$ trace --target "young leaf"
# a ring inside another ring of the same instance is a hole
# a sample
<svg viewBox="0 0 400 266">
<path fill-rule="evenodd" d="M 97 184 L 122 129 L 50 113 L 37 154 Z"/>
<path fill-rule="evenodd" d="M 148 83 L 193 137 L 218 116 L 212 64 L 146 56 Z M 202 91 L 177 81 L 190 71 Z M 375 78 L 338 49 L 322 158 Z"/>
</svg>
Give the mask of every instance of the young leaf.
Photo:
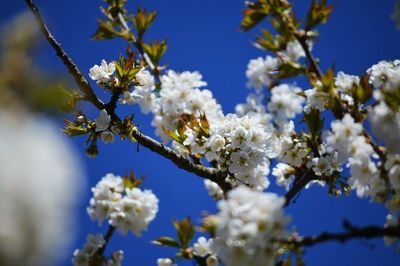
<svg viewBox="0 0 400 266">
<path fill-rule="evenodd" d="M 138 33 L 138 37 L 141 38 L 145 32 L 150 26 L 153 21 L 156 17 L 157 16 L 157 12 L 146 12 L 146 10 L 144 9 L 138 8 L 137 13 L 137 14 L 133 16 L 132 20 L 135 27 Z"/>
<path fill-rule="evenodd" d="M 155 41 L 154 43 L 148 44 L 143 43 L 143 47 L 145 51 L 149 56 L 151 60 L 154 64 L 158 65 L 167 48 L 167 44 L 165 40 L 161 41 Z"/>
<path fill-rule="evenodd" d="M 187 248 L 190 243 L 194 235 L 194 225 L 189 221 L 191 220 L 187 217 L 181 221 L 177 220 L 176 219 L 173 223 L 177 232 L 180 245 L 181 248 Z"/>
<path fill-rule="evenodd" d="M 321 0 L 319 4 L 317 0 L 312 0 L 310 8 L 307 15 L 306 25 L 305 27 L 306 31 L 308 31 L 320 24 L 323 24 L 327 22 L 329 16 L 333 9 L 332 7 L 327 5 L 327 1 L 325 0 Z"/>
<path fill-rule="evenodd" d="M 247 4 L 249 8 L 243 11 L 244 15 L 245 15 L 242 21 L 241 22 L 241 27 L 244 31 L 248 31 L 259 23 L 266 17 L 267 17 L 270 12 L 270 6 L 264 1 L 261 0 L 254 3 L 249 3 Z"/>
<path fill-rule="evenodd" d="M 157 245 L 173 247 L 180 248 L 180 246 L 178 242 L 174 239 L 170 237 L 161 237 L 151 242 L 153 244 Z"/>
</svg>

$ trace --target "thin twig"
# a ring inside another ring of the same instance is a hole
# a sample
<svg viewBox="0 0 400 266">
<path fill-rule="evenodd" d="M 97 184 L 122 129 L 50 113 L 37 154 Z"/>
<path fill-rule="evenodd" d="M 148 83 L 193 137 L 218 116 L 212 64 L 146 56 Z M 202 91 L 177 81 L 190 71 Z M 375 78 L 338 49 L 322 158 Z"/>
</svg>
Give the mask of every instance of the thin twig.
<svg viewBox="0 0 400 266">
<path fill-rule="evenodd" d="M 316 60 L 313 55 L 306 41 L 307 40 L 297 33 L 294 34 L 294 35 L 296 39 L 297 39 L 304 51 L 307 59 L 310 65 L 312 70 L 317 76 L 320 80 L 322 77 L 322 72 L 319 67 Z"/>
<path fill-rule="evenodd" d="M 289 205 L 291 201 L 307 184 L 314 179 L 314 175 L 312 174 L 311 173 L 311 169 L 308 169 L 300 178 L 297 182 L 294 183 L 290 190 L 286 193 L 285 198 L 286 202 L 285 203 L 285 207 Z"/>
<path fill-rule="evenodd" d="M 88 82 L 80 71 L 77 66 L 64 50 L 51 33 L 48 28 L 44 22 L 39 10 L 32 0 L 25 0 L 25 1 L 31 10 L 37 21 L 39 25 L 40 29 L 50 44 L 54 49 L 58 57 L 62 60 L 64 64 L 68 69 L 70 73 L 74 78 L 77 84 L 80 88 L 85 94 L 84 99 L 94 104 L 100 110 L 104 108 L 104 104 L 96 95 L 91 87 Z"/>
<path fill-rule="evenodd" d="M 165 146 L 164 145 L 141 133 L 137 130 L 132 132 L 132 136 L 142 145 L 155 152 L 172 161 L 179 168 L 186 170 L 204 178 L 214 182 L 218 184 L 225 192 L 231 189 L 231 186 L 228 182 L 224 181 L 228 174 L 219 170 L 215 168 L 206 167 L 202 165 L 196 164 L 186 159 L 174 151 L 170 148 Z"/>
<path fill-rule="evenodd" d="M 105 242 L 102 247 L 97 250 L 96 254 L 101 256 L 103 255 L 106 248 L 116 228 L 115 227 L 110 225 L 106 233 L 103 237 L 105 241 Z"/>
<path fill-rule="evenodd" d="M 363 238 L 368 239 L 382 237 L 393 237 L 400 238 L 400 226 L 394 226 L 385 228 L 376 226 L 356 227 L 353 226 L 349 231 L 340 233 L 335 233 L 325 232 L 320 234 L 316 236 L 312 236 L 302 237 L 299 239 L 283 241 L 282 243 L 291 244 L 298 246 L 313 246 L 324 242 L 333 241 L 338 241 L 343 243 L 350 240 L 358 238 Z"/>
<path fill-rule="evenodd" d="M 85 99 L 95 105 L 100 110 L 107 109 L 107 111 L 114 121 L 121 121 L 119 117 L 115 114 L 116 99 L 112 99 L 109 104 L 104 104 L 96 95 L 88 82 L 79 70 L 77 66 L 64 50 L 51 33 L 45 23 L 37 7 L 32 0 L 25 0 L 35 17 L 43 34 L 54 49 L 57 55 L 66 66 L 78 85 L 85 94 Z M 225 191 L 231 190 L 231 185 L 225 181 L 227 174 L 214 168 L 209 168 L 201 165 L 197 165 L 193 163 L 157 141 L 137 131 L 133 131 L 133 136 L 140 144 L 168 159 L 173 162 L 176 166 L 189 172 L 191 172 L 201 177 L 215 182 Z"/>
</svg>

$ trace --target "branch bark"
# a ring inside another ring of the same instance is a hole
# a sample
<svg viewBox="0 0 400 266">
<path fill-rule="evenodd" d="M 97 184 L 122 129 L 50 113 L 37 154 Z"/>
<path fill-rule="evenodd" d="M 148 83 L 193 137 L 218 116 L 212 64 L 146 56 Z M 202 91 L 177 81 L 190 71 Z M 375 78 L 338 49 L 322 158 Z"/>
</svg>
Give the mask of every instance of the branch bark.
<svg viewBox="0 0 400 266">
<path fill-rule="evenodd" d="M 86 100 L 94 104 L 100 110 L 104 108 L 104 104 L 96 95 L 93 90 L 76 65 L 73 61 L 63 49 L 49 30 L 44 22 L 39 10 L 33 1 L 34 0 L 25 0 L 28 6 L 31 10 L 39 26 L 41 31 L 47 40 L 55 51 L 57 55 L 68 69 L 70 73 L 74 78 L 77 84 L 85 95 L 85 100 Z"/>
<path fill-rule="evenodd" d="M 105 104 L 99 99 L 90 85 L 78 68 L 74 62 L 63 49 L 46 25 L 41 15 L 39 10 L 33 1 L 34 0 L 24 0 L 34 15 L 44 36 L 56 52 L 57 55 L 68 69 L 70 73 L 74 78 L 77 84 L 84 93 L 86 100 L 94 104 L 99 110 L 106 109 L 109 114 L 116 120 L 121 121 L 119 117 L 115 114 L 116 100 L 111 100 L 109 104 Z M 225 180 L 227 173 L 219 171 L 218 169 L 206 167 L 202 165 L 198 165 L 193 163 L 157 141 L 143 134 L 138 131 L 134 131 L 133 136 L 140 144 L 166 158 L 173 162 L 176 166 L 189 172 L 191 172 L 201 177 L 215 182 L 225 191 L 231 190 L 231 185 L 227 182 Z"/>
<path fill-rule="evenodd" d="M 110 225 L 107 231 L 104 235 L 103 237 L 105 241 L 104 245 L 100 248 L 97 250 L 96 254 L 101 256 L 103 255 L 108 244 L 113 234 L 116 229 L 115 227 Z"/>
<path fill-rule="evenodd" d="M 350 240 L 358 238 L 363 238 L 367 239 L 383 237 L 393 237 L 400 238 L 400 224 L 399 226 L 395 226 L 383 228 L 384 227 L 373 226 L 359 227 L 351 226 L 347 232 L 337 233 L 324 232 L 316 236 L 309 236 L 298 239 L 293 240 L 283 241 L 283 243 L 300 247 L 313 246 L 325 242 L 333 241 L 337 241 L 343 243 Z"/>
<path fill-rule="evenodd" d="M 312 170 L 310 169 L 304 173 L 298 181 L 294 183 L 290 190 L 286 193 L 285 198 L 286 202 L 285 203 L 285 207 L 287 207 L 295 196 L 311 181 L 314 180 L 314 176 L 311 174 Z"/>
</svg>

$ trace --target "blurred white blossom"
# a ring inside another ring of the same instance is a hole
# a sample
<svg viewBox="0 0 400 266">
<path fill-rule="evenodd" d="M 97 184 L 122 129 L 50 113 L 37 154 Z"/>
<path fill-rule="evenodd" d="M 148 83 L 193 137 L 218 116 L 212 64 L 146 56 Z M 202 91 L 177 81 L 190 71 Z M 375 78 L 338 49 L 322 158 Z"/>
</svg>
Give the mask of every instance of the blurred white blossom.
<svg viewBox="0 0 400 266">
<path fill-rule="evenodd" d="M 75 232 L 73 225 L 77 214 L 73 209 L 79 199 L 84 182 L 78 158 L 57 128 L 48 121 L 24 113 L 13 114 L 0 110 L 0 210 L 2 214 L 0 220 L 1 225 L 0 230 L 0 261 L 6 265 L 26 266 L 33 265 L 54 265 L 56 259 L 65 254 Z"/>
</svg>

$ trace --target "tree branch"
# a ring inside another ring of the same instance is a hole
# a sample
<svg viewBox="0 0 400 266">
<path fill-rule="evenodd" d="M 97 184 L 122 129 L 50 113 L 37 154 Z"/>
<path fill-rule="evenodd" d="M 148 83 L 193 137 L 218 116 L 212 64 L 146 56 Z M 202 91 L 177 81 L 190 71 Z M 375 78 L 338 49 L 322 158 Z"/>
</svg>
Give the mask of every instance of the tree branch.
<svg viewBox="0 0 400 266">
<path fill-rule="evenodd" d="M 101 256 L 103 255 L 108 243 L 110 240 L 116 228 L 115 227 L 110 225 L 107 231 L 104 235 L 103 237 L 105 241 L 104 245 L 100 248 L 97 250 L 96 254 Z"/>
<path fill-rule="evenodd" d="M 64 50 L 51 33 L 47 27 L 37 7 L 32 0 L 25 0 L 35 17 L 43 34 L 54 49 L 57 55 L 66 66 L 78 85 L 85 94 L 85 99 L 95 105 L 99 110 L 106 109 L 109 114 L 114 120 L 121 121 L 119 117 L 115 114 L 116 100 L 112 98 L 108 104 L 104 104 L 96 95 L 88 82 L 80 71 L 77 66 Z M 231 189 L 231 185 L 227 182 L 225 180 L 227 173 L 226 173 L 214 168 L 210 168 L 200 165 L 195 164 L 175 152 L 171 149 L 151 138 L 143 134 L 136 130 L 133 133 L 133 137 L 142 145 L 168 159 L 173 162 L 176 166 L 189 172 L 191 172 L 199 176 L 217 183 L 225 192 Z"/>
<path fill-rule="evenodd" d="M 294 35 L 297 40 L 300 44 L 304 51 L 307 59 L 310 65 L 312 70 L 317 76 L 320 80 L 322 77 L 322 72 L 319 67 L 307 43 L 306 40 L 300 33 L 296 32 L 295 31 Z"/>
<path fill-rule="evenodd" d="M 395 237 L 400 238 L 400 225 L 383 228 L 384 227 L 373 226 L 359 227 L 351 226 L 347 232 L 337 233 L 324 232 L 319 235 L 315 236 L 310 236 L 298 238 L 298 239 L 283 241 L 284 244 L 294 245 L 298 247 L 304 246 L 312 246 L 316 245 L 320 243 L 331 241 L 337 241 L 343 243 L 350 240 L 358 238 L 365 238 L 367 239 L 383 237 Z"/>
<path fill-rule="evenodd" d="M 142 134 L 138 130 L 132 131 L 132 135 L 140 144 L 170 160 L 179 168 L 186 170 L 206 179 L 208 179 L 218 184 L 224 192 L 228 191 L 233 187 L 224 179 L 227 177 L 227 173 L 214 168 L 205 167 L 205 166 L 191 162 L 175 152 L 171 148 L 167 147 L 160 143 L 147 136 Z"/>
<path fill-rule="evenodd" d="M 39 26 L 41 31 L 44 35 L 47 40 L 54 49 L 57 55 L 68 69 L 70 73 L 74 78 L 77 84 L 84 93 L 85 97 L 84 99 L 94 104 L 100 110 L 104 108 L 104 104 L 96 95 L 86 79 L 84 77 L 76 65 L 63 49 L 51 33 L 44 22 L 39 10 L 32 0 L 25 0 L 25 1 L 32 12 Z"/>
<path fill-rule="evenodd" d="M 286 201 L 285 203 L 285 207 L 289 205 L 292 199 L 311 181 L 314 180 L 314 175 L 310 173 L 312 172 L 311 168 L 310 168 L 303 174 L 297 182 L 296 181 L 287 193 L 286 193 L 285 197 Z"/>
</svg>

